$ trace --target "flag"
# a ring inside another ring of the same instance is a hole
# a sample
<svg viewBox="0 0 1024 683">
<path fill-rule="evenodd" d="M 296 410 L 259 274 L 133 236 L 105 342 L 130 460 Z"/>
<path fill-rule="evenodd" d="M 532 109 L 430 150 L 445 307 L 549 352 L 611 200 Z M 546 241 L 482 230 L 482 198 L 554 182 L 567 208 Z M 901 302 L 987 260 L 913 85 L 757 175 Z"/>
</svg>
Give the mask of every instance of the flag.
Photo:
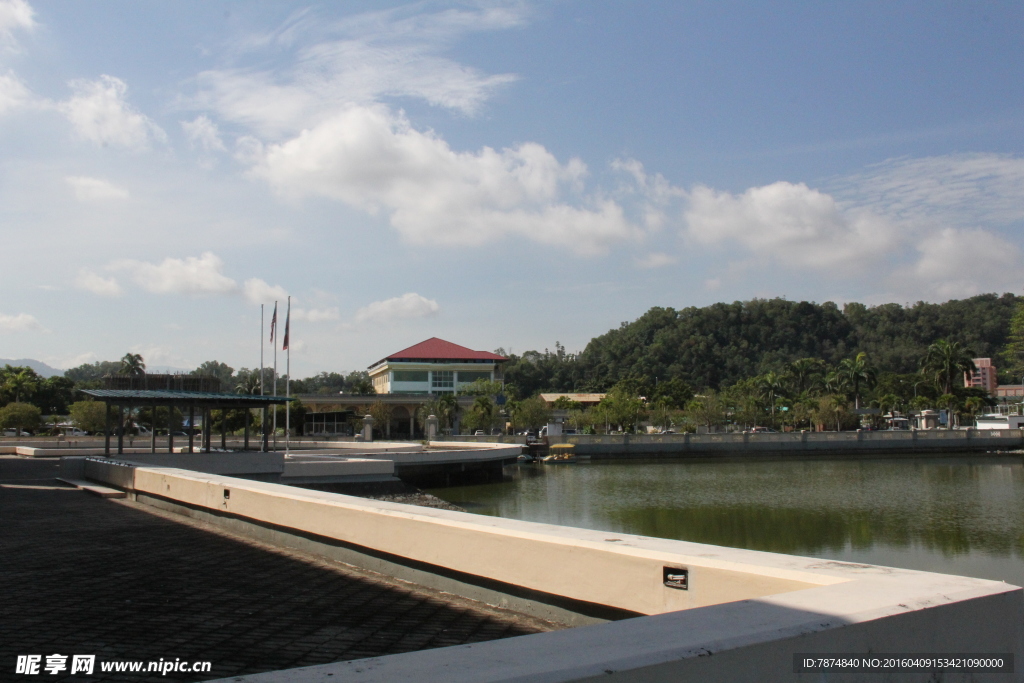
<svg viewBox="0 0 1024 683">
<path fill-rule="evenodd" d="M 270 328 L 270 341 L 274 343 L 277 320 L 277 302 L 275 302 L 275 306 L 274 311 L 272 317 Z"/>
<path fill-rule="evenodd" d="M 289 339 L 290 317 L 290 301 L 289 303 L 288 311 L 286 315 L 286 322 L 284 335 L 282 347 L 282 350 L 289 350 Z"/>
</svg>

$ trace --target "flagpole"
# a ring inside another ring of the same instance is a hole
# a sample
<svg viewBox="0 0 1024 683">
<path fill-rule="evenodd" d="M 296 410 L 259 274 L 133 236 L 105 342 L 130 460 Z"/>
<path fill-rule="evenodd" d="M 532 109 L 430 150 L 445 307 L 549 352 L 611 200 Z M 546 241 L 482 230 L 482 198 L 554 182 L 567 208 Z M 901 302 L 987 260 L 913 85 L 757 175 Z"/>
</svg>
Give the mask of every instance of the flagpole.
<svg viewBox="0 0 1024 683">
<path fill-rule="evenodd" d="M 264 348 L 265 344 L 264 340 L 265 320 L 265 304 L 261 304 L 261 326 L 260 337 L 261 343 L 260 386 L 260 396 L 264 395 L 265 378 L 264 371 Z M 261 422 L 260 451 L 266 452 L 267 448 L 266 429 L 266 422 L 267 414 L 264 403 L 263 411 L 260 416 Z"/>
<path fill-rule="evenodd" d="M 260 334 L 261 346 L 260 382 L 260 396 L 264 395 L 264 341 L 263 337 L 264 333 L 264 304 L 261 304 L 261 330 Z"/>
<path fill-rule="evenodd" d="M 284 343 L 284 347 L 287 351 L 286 360 L 286 397 L 290 399 L 290 296 L 288 296 L 287 307 Z M 290 444 L 290 401 L 286 401 L 286 456 L 289 452 Z"/>
<path fill-rule="evenodd" d="M 277 310 L 278 303 L 275 299 L 275 308 L 272 322 L 271 339 L 274 343 L 274 362 L 273 395 L 277 397 L 277 344 L 275 334 L 276 330 Z M 273 433 L 274 449 L 276 452 L 276 422 L 277 414 L 275 405 L 273 412 Z"/>
</svg>

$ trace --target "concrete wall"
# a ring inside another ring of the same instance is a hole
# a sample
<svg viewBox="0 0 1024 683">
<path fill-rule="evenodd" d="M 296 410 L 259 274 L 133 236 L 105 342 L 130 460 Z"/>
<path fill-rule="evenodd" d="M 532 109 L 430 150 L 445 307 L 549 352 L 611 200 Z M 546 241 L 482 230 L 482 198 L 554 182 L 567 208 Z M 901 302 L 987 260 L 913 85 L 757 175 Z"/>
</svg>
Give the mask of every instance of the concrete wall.
<svg viewBox="0 0 1024 683">
<path fill-rule="evenodd" d="M 514 444 L 526 445 L 528 437 L 519 435 L 483 435 L 479 436 L 467 435 L 445 435 L 445 440 L 451 442 L 474 443 L 491 443 Z"/>
<path fill-rule="evenodd" d="M 926 430 L 911 431 L 727 434 L 621 435 L 580 435 L 549 437 L 549 443 L 570 443 L 576 445 L 575 453 L 595 458 L 610 457 L 638 457 L 663 454 L 681 456 L 706 456 L 748 454 L 829 454 L 838 455 L 879 454 L 954 453 L 968 451 L 1007 450 L 1024 447 L 1024 430 L 970 430 Z"/>
<path fill-rule="evenodd" d="M 157 453 L 127 454 L 123 456 L 111 455 L 117 458 L 139 464 L 160 467 L 177 468 L 214 474 L 281 474 L 285 469 L 285 458 L 282 452 L 270 452 L 266 453 L 251 451 L 249 452 L 219 453 Z"/>
<path fill-rule="evenodd" d="M 781 599 L 762 599 L 475 644 L 222 679 L 234 683 L 390 683 L 401 680 L 428 683 L 566 683 L 570 682 L 647 683 L 755 683 L 792 681 L 809 683 L 920 682 L 995 682 L 1021 681 L 1021 596 L 1020 591 L 990 595 L 960 595 L 941 605 L 910 604 L 893 611 L 869 595 L 860 610 L 849 610 L 847 603 L 832 608 L 799 604 Z M 794 673 L 793 658 L 797 653 L 1013 653 L 1017 674 L 883 672 L 879 673 Z"/>
</svg>

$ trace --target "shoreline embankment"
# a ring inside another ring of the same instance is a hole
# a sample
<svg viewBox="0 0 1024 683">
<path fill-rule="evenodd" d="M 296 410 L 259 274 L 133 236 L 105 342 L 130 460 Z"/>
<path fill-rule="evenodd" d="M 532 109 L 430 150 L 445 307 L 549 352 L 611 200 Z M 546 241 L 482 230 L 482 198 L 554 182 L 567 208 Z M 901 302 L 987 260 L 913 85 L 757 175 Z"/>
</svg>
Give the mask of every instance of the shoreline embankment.
<svg viewBox="0 0 1024 683">
<path fill-rule="evenodd" d="M 1004 454 L 1024 447 L 1024 429 L 980 430 L 974 429 L 954 430 L 936 429 L 931 430 L 768 433 L 569 435 L 547 437 L 548 445 L 573 443 L 575 455 L 596 459 L 659 458 L 725 458 L 769 456 L 776 457 L 847 457 L 885 458 L 923 456 L 954 456 L 966 453 L 983 454 Z M 452 437 L 453 441 L 523 442 L 523 437 Z"/>
</svg>

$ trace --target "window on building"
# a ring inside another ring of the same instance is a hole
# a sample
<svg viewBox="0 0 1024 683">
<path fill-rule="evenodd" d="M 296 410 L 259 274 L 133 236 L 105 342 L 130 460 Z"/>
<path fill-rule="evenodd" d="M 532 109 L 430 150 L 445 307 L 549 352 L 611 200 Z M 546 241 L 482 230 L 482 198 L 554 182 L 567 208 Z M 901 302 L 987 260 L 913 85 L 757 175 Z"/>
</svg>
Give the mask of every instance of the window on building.
<svg viewBox="0 0 1024 683">
<path fill-rule="evenodd" d="M 460 384 L 471 383 L 479 379 L 490 380 L 490 372 L 468 371 L 458 371 L 458 381 Z"/>
<path fill-rule="evenodd" d="M 441 388 L 454 388 L 454 371 L 432 371 L 432 388 L 436 389 Z"/>
<path fill-rule="evenodd" d="M 394 370 L 394 382 L 428 382 L 428 371 Z"/>
</svg>

